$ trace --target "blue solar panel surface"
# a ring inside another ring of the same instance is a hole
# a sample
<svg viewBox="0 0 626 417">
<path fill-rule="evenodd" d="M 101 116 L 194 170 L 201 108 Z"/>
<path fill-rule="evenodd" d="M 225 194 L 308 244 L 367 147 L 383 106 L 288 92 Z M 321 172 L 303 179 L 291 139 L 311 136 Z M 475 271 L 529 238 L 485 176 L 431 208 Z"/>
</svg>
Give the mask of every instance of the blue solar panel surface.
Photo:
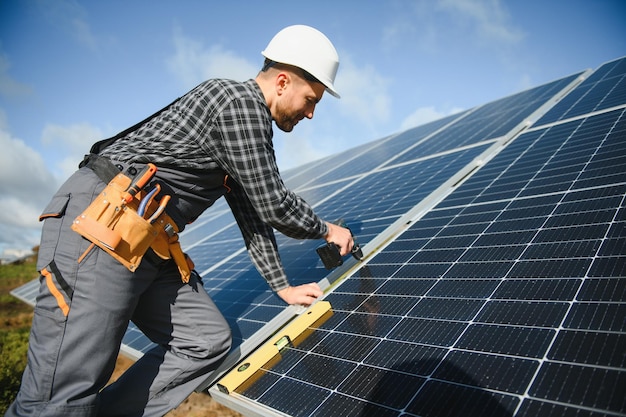
<svg viewBox="0 0 626 417">
<path fill-rule="evenodd" d="M 609 108 L 622 105 L 626 102 L 626 62 L 622 59 L 618 59 L 604 65 L 596 71 L 577 88 L 558 104 L 539 121 L 538 124 L 543 124 L 566 119 Z"/>
<path fill-rule="evenodd" d="M 582 101 L 578 104 L 596 113 L 563 121 L 557 124 L 539 124 L 517 138 L 451 194 L 326 296 L 335 314 L 307 338 L 282 352 L 279 363 L 260 373 L 238 393 L 255 404 L 293 416 L 462 416 L 617 416 L 626 413 L 626 156 L 626 99 L 613 111 L 598 112 L 599 106 Z M 606 95 L 625 93 L 620 84 L 586 100 L 608 101 Z M 583 83 L 579 88 L 594 89 L 604 78 L 595 76 L 596 83 Z M 606 65 L 624 68 L 623 61 Z"/>
</svg>

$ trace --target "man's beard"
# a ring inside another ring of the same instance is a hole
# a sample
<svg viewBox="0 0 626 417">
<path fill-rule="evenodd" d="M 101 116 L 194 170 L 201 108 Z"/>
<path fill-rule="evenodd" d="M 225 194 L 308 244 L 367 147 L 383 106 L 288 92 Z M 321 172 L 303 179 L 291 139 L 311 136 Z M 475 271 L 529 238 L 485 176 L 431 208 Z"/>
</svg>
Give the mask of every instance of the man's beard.
<svg viewBox="0 0 626 417">
<path fill-rule="evenodd" d="M 286 112 L 279 111 L 276 118 L 275 117 L 275 122 L 278 128 L 285 132 L 291 132 L 296 124 L 302 119 L 297 116 L 289 116 Z"/>
</svg>

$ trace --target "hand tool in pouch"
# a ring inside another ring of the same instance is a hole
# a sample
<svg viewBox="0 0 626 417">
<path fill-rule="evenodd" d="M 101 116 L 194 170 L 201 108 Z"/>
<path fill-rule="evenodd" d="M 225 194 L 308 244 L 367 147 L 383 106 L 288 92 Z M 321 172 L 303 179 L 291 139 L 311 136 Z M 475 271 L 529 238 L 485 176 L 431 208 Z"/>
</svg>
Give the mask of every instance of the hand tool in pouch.
<svg viewBox="0 0 626 417">
<path fill-rule="evenodd" d="M 134 176 L 126 191 L 123 202 L 127 204 L 131 202 L 136 194 L 146 186 L 148 182 L 152 179 L 157 170 L 156 166 L 152 163 L 148 163 L 143 167 L 141 171 Z"/>
<path fill-rule="evenodd" d="M 146 210 L 151 203 L 159 192 L 160 192 L 161 188 L 160 184 L 156 183 L 152 189 L 141 199 L 137 211 L 139 215 L 145 218 Z"/>
</svg>

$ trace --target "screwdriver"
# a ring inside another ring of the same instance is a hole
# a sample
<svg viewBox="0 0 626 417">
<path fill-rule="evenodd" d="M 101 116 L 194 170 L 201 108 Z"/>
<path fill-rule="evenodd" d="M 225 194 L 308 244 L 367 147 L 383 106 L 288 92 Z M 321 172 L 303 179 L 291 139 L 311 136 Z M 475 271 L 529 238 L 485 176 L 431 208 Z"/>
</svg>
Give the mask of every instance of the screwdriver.
<svg viewBox="0 0 626 417">
<path fill-rule="evenodd" d="M 134 176 L 123 197 L 122 204 L 126 204 L 130 203 L 139 190 L 141 190 L 150 180 L 153 177 L 157 170 L 156 166 L 152 163 L 148 163 L 143 167 L 141 171 Z"/>
</svg>

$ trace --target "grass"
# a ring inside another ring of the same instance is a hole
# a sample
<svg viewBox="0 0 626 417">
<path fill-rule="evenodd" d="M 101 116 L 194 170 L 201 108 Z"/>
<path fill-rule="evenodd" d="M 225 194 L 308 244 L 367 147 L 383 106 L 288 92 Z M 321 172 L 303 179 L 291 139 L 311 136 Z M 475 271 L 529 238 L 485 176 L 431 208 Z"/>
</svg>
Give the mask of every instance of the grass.
<svg viewBox="0 0 626 417">
<path fill-rule="evenodd" d="M 32 307 L 10 295 L 10 291 L 32 280 L 37 277 L 37 273 L 34 259 L 29 259 L 21 264 L 0 265 L 0 406 L 0 415 L 3 415 L 17 393 L 21 382 L 21 376 L 26 365 L 26 358 L 29 332 L 33 315 Z"/>
</svg>

